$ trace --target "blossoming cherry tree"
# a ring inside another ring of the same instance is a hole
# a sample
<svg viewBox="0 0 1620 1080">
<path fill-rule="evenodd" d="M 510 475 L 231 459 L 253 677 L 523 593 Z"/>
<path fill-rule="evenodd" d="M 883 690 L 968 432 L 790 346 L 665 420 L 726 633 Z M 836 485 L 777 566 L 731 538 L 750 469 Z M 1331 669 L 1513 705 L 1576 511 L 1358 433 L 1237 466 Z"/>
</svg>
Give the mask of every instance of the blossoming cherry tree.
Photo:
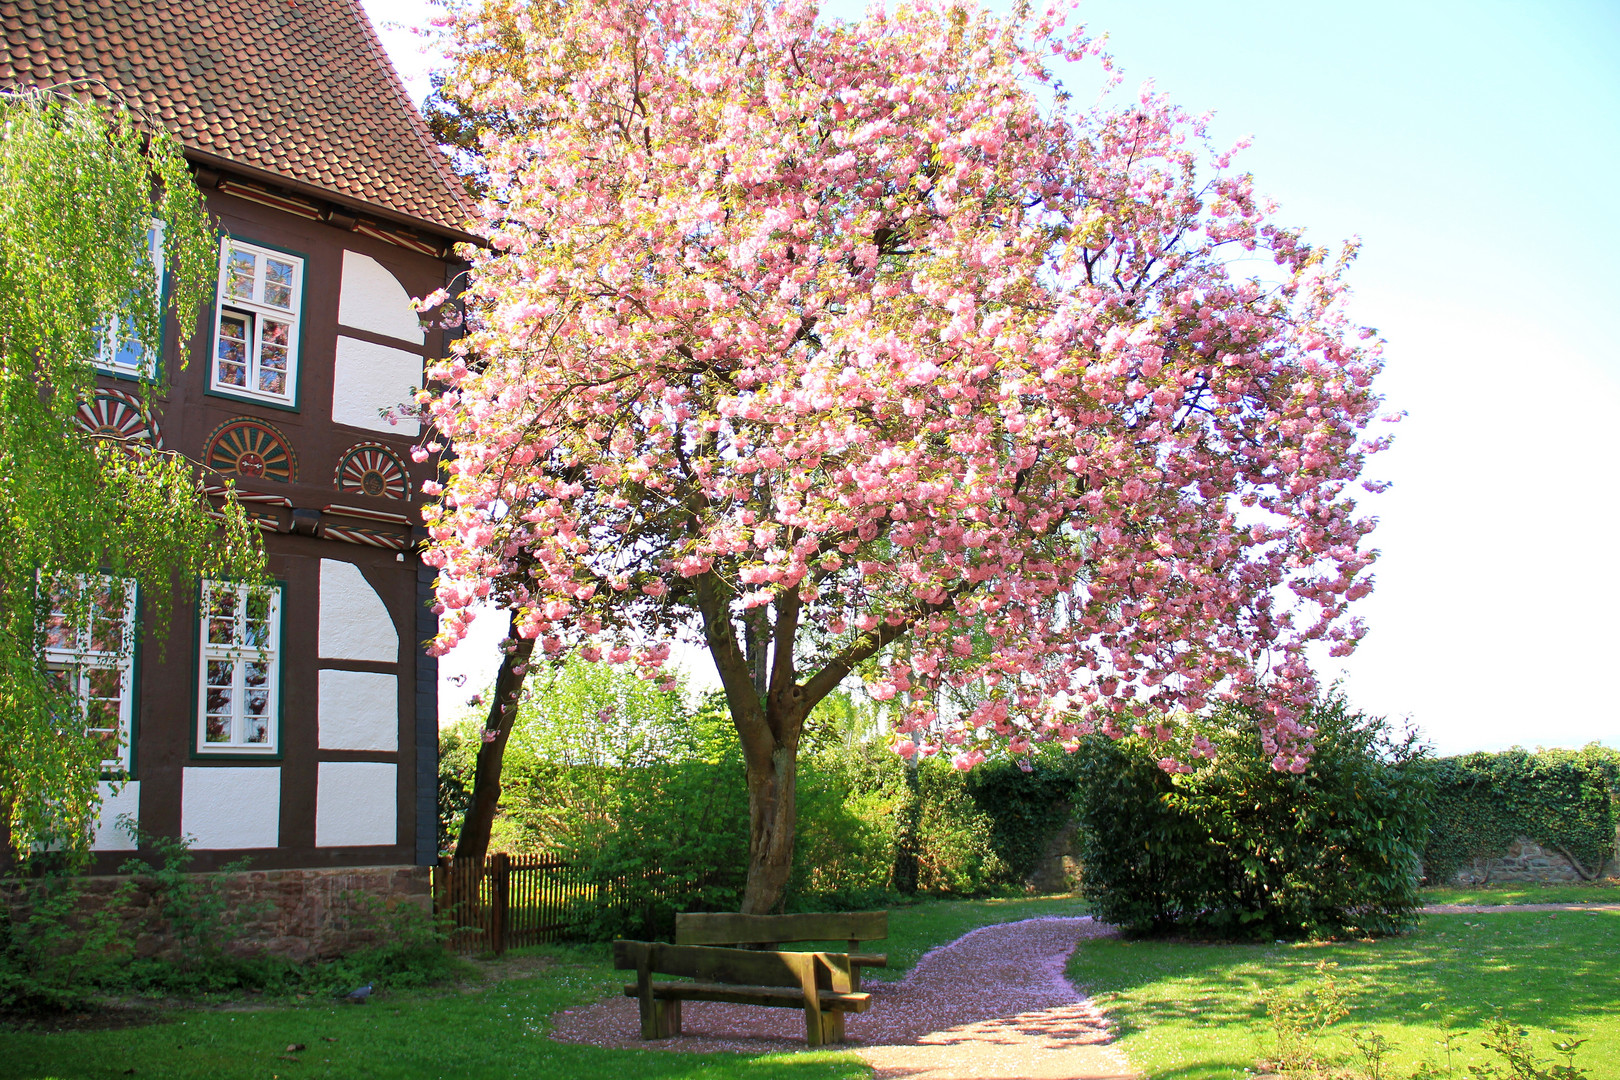
<svg viewBox="0 0 1620 1080">
<path fill-rule="evenodd" d="M 1002 17 L 925 0 L 851 24 L 817 21 L 813 6 L 791 0 L 547 6 L 487 1 L 452 16 L 459 99 L 492 118 L 482 149 L 486 250 L 476 252 L 464 302 L 469 329 L 421 399 L 451 449 L 424 559 L 439 568 L 440 652 L 464 637 L 474 604 L 491 598 L 513 612 L 510 653 L 490 725 L 495 763 L 529 653 L 634 665 L 653 678 L 684 634 L 709 650 L 746 757 L 752 847 L 743 911 L 768 911 L 780 901 L 791 863 L 796 751 L 809 710 L 860 666 L 874 698 L 888 702 L 899 754 L 948 754 L 959 767 L 1087 733 L 1154 729 L 1220 695 L 1265 704 L 1265 743 L 1278 768 L 1301 768 L 1311 747 L 1296 718 L 1317 689 L 1305 653 L 1312 641 L 1344 654 L 1363 632 L 1346 605 L 1369 590 L 1367 532 L 1351 494 L 1370 451 L 1378 345 L 1342 315 L 1344 257 L 1304 243 L 1205 142 L 1203 126 L 1149 91 L 1127 104 L 1078 108 L 1055 83 L 1054 64 L 1098 55 L 1055 14 Z M 942 708 L 944 688 L 965 692 L 968 708 Z"/>
</svg>

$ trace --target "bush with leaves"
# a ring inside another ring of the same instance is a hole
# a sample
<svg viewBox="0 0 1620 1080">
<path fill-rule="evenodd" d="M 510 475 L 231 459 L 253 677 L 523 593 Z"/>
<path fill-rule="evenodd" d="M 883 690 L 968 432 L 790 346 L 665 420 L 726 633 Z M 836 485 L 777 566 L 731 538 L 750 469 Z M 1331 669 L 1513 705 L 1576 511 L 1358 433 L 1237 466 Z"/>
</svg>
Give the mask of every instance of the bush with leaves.
<svg viewBox="0 0 1620 1080">
<path fill-rule="evenodd" d="M 1427 776 L 1414 735 L 1396 736 L 1384 721 L 1352 711 L 1342 697 L 1330 696 L 1308 711 L 1317 752 L 1299 773 L 1275 771 L 1244 709 L 1230 708 L 1186 726 L 1185 745 L 1163 743 L 1151 731 L 1122 740 L 1088 739 L 1079 752 L 1078 802 L 1084 894 L 1099 916 L 1132 934 L 1189 933 L 1227 938 L 1323 938 L 1395 933 L 1410 927 L 1418 907 L 1418 855 L 1428 827 Z M 1166 771 L 1158 763 L 1169 756 L 1195 764 Z"/>
<path fill-rule="evenodd" d="M 501 810 L 491 832 L 496 847 L 512 853 L 551 855 L 583 868 L 592 888 L 579 907 L 581 933 L 604 937 L 668 930 L 674 910 L 735 910 L 746 871 L 745 789 L 738 784 L 742 764 L 736 731 L 718 694 L 688 708 L 678 695 L 604 665 L 571 661 L 524 701 L 503 761 Z M 1019 886 L 1050 837 L 1067 820 L 1065 757 L 1039 755 L 1029 774 L 1004 761 L 965 775 L 939 757 L 909 763 L 888 751 L 873 703 L 841 693 L 829 696 L 813 717 L 797 782 L 797 846 L 785 907 L 797 910 L 878 907 L 913 892 L 970 896 Z M 448 824 L 470 781 L 479 737 L 476 720 L 446 730 L 441 738 L 441 820 Z"/>
</svg>

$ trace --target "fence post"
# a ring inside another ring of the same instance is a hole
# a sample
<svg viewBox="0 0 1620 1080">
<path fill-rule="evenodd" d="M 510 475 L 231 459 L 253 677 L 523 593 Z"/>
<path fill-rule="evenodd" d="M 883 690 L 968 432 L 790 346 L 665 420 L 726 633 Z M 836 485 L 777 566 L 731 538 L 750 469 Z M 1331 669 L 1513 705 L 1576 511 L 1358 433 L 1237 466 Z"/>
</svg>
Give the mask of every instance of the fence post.
<svg viewBox="0 0 1620 1080">
<path fill-rule="evenodd" d="M 491 946 L 496 954 L 503 954 L 507 947 L 507 933 L 509 920 L 510 876 L 509 855 L 504 852 L 499 852 L 490 858 L 491 896 L 492 917 L 491 922 Z"/>
<path fill-rule="evenodd" d="M 433 913 L 436 924 L 442 929 L 447 926 L 451 928 L 445 939 L 446 948 L 453 951 L 454 947 L 453 921 L 447 916 L 451 909 L 449 900 L 450 884 L 450 861 L 448 857 L 440 855 L 431 871 Z"/>
</svg>

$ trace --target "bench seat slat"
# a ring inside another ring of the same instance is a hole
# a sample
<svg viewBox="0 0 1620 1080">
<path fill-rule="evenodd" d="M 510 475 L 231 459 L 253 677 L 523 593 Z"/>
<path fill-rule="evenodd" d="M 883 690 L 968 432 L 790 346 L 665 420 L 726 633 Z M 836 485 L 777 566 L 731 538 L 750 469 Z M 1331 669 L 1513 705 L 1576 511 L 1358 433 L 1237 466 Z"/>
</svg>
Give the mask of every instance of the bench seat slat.
<svg viewBox="0 0 1620 1080">
<path fill-rule="evenodd" d="M 691 982 L 651 982 L 650 989 L 653 997 L 663 999 L 703 1000 L 747 1004 L 769 1004 L 786 1003 L 802 1006 L 805 994 L 797 987 L 738 986 L 734 984 Z M 822 989 L 818 995 L 822 1008 L 850 1012 L 864 1012 L 870 1007 L 870 994 L 864 992 L 842 993 Z M 635 998 L 639 996 L 638 984 L 625 984 L 624 996 Z"/>
<path fill-rule="evenodd" d="M 879 967 L 887 967 L 887 961 L 886 954 L 848 953 L 850 963 L 856 966 Z"/>
</svg>

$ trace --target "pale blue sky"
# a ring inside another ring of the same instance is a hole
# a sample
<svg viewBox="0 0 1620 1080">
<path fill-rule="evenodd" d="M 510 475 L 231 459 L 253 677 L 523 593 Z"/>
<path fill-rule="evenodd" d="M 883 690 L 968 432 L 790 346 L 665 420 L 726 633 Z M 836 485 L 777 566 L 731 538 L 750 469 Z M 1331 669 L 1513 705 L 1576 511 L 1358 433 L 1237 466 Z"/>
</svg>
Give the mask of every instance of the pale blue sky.
<svg viewBox="0 0 1620 1080">
<path fill-rule="evenodd" d="M 1355 657 L 1323 665 L 1330 676 L 1342 669 L 1352 702 L 1370 711 L 1412 719 L 1443 754 L 1524 745 L 1620 744 L 1620 710 L 1611 687 L 1620 659 L 1620 357 L 1612 326 L 1620 312 L 1612 246 L 1620 233 L 1620 5 L 1552 0 L 1536 3 L 1454 3 L 1092 0 L 1080 12 L 1092 29 L 1107 31 L 1130 94 L 1148 77 L 1190 111 L 1214 110 L 1221 143 L 1251 134 L 1256 142 L 1237 162 L 1317 241 L 1363 237 L 1363 255 L 1352 275 L 1356 316 L 1388 338 L 1388 367 L 1380 386 L 1393 407 L 1408 410 L 1394 449 L 1374 460 L 1371 472 L 1396 484 L 1377 500 L 1378 589 L 1360 608 L 1373 630 Z M 445 669 L 477 686 L 493 668 L 487 643 L 473 640 L 448 659 Z M 410 24 L 426 16 L 424 0 L 365 0 L 372 19 Z M 427 64 L 408 35 L 384 32 L 391 54 L 408 78 Z M 1095 94 L 1095 68 L 1082 68 L 1066 81 L 1083 101 Z M 443 705 L 458 714 L 467 689 L 445 687 Z M 831 14 L 858 15 L 859 4 L 837 3 Z"/>
</svg>

